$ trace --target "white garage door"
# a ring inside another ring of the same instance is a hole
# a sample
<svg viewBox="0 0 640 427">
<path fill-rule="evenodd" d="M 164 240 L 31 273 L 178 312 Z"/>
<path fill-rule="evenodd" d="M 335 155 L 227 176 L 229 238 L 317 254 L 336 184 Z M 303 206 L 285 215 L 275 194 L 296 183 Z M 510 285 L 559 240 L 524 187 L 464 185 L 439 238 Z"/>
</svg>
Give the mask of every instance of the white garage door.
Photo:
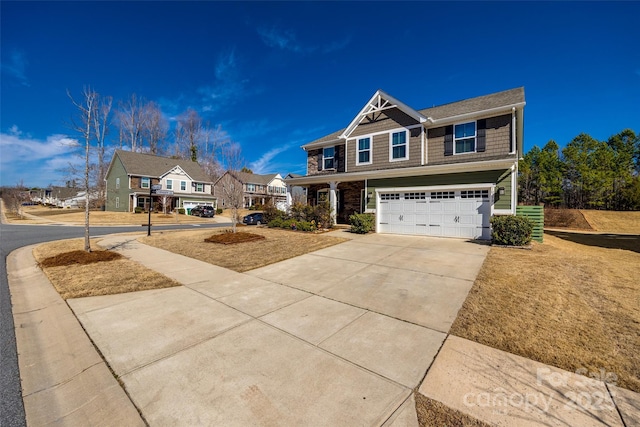
<svg viewBox="0 0 640 427">
<path fill-rule="evenodd" d="M 384 233 L 456 237 L 479 239 L 490 239 L 490 200 L 489 189 L 463 189 L 447 191 L 381 192 L 379 206 L 379 232 Z"/>
</svg>

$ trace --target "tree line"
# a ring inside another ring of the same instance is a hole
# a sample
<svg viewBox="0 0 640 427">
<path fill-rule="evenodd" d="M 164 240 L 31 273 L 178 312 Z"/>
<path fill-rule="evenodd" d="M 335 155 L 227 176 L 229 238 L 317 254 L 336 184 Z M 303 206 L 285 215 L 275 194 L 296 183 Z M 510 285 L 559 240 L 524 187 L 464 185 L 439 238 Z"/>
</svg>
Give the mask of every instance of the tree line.
<svg viewBox="0 0 640 427">
<path fill-rule="evenodd" d="M 583 132 L 574 138 L 561 150 L 555 141 L 551 140 L 541 148 L 534 146 L 519 163 L 519 202 L 528 205 L 544 204 L 549 207 L 562 207 L 579 209 L 640 210 L 640 136 L 630 129 L 626 129 L 602 141 L 598 140 Z"/>
</svg>

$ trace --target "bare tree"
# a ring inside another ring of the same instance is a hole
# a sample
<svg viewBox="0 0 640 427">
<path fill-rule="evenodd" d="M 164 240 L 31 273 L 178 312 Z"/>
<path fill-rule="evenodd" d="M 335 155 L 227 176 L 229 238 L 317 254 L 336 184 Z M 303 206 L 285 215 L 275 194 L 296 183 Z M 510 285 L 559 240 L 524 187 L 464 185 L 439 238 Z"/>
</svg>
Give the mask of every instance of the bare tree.
<svg viewBox="0 0 640 427">
<path fill-rule="evenodd" d="M 163 214 L 167 215 L 167 208 L 170 207 L 173 199 L 171 196 L 165 195 L 161 195 L 163 196 L 159 198 L 158 202 L 159 204 L 162 208 Z"/>
<path fill-rule="evenodd" d="M 222 151 L 231 141 L 227 132 L 222 129 L 221 124 L 212 129 L 207 122 L 204 129 L 204 135 L 203 146 L 198 161 L 207 174 L 212 182 L 216 181 L 224 172 L 224 171 L 218 159 L 222 156 Z"/>
<path fill-rule="evenodd" d="M 237 172 L 241 169 L 243 162 L 240 146 L 234 143 L 229 143 L 223 150 L 223 160 L 228 172 L 222 176 L 218 185 L 222 192 L 222 196 L 225 202 L 225 205 L 231 208 L 232 229 L 235 234 L 236 230 L 236 225 L 239 219 L 238 213 L 239 209 L 243 207 L 244 191 L 243 184 L 241 180 L 237 178 Z"/>
<path fill-rule="evenodd" d="M 83 89 L 82 96 L 82 101 L 76 102 L 69 91 L 66 91 L 71 101 L 78 110 L 76 119 L 72 119 L 72 124 L 73 128 L 81 137 L 85 143 L 85 162 L 84 179 L 85 201 L 85 231 L 84 250 L 91 253 L 89 229 L 90 187 L 89 173 L 90 171 L 90 145 L 93 134 L 92 131 L 93 120 L 97 110 L 99 94 L 88 86 Z"/>
<path fill-rule="evenodd" d="M 150 153 L 155 155 L 160 154 L 163 150 L 162 146 L 167 136 L 169 126 L 158 105 L 153 102 L 149 102 L 144 107 L 144 111 L 145 119 L 143 125 L 143 139 L 147 142 Z"/>
<path fill-rule="evenodd" d="M 98 204 L 104 204 L 106 200 L 105 187 L 106 166 L 105 161 L 105 145 L 106 137 L 109 131 L 109 119 L 113 101 L 112 97 L 104 97 L 98 99 L 95 113 L 93 120 L 94 131 L 96 140 L 97 158 L 96 174 L 95 179 L 98 192 Z"/>
<path fill-rule="evenodd" d="M 189 109 L 178 117 L 175 133 L 176 147 L 182 158 L 190 159 L 195 162 L 199 158 L 201 142 L 205 139 L 207 131 L 203 127 L 202 119 L 198 113 L 193 109 Z"/>
<path fill-rule="evenodd" d="M 139 99 L 135 93 L 124 103 L 120 102 L 117 114 L 117 119 L 120 131 L 121 146 L 126 145 L 130 147 L 133 152 L 139 151 L 142 147 L 142 135 L 146 120 L 145 107 L 142 99 Z"/>
<path fill-rule="evenodd" d="M 28 200 L 28 192 L 24 186 L 23 182 L 21 179 L 18 184 L 14 187 L 8 187 L 2 188 L 2 198 L 6 208 L 8 212 L 18 216 L 21 220 L 23 218 L 24 214 L 22 210 L 23 206 L 22 204 Z"/>
</svg>

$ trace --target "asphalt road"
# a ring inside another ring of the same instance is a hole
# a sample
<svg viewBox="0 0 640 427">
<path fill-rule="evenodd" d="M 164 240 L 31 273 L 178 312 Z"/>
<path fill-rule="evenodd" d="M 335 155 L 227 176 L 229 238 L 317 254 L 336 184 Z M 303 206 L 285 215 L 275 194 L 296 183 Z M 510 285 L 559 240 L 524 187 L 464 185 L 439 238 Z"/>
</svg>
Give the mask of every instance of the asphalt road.
<svg viewBox="0 0 640 427">
<path fill-rule="evenodd" d="M 17 356 L 15 335 L 11 301 L 8 285 L 6 262 L 8 254 L 14 250 L 24 246 L 51 241 L 82 237 L 84 236 L 84 226 L 38 225 L 17 225 L 0 223 L 0 254 L 2 258 L 0 265 L 0 427 L 26 426 Z M 90 227 L 90 236 L 94 237 L 109 234 L 137 231 L 147 231 L 137 227 L 127 226 L 101 227 Z M 201 224 L 197 225 L 177 225 L 153 226 L 152 231 L 175 229 L 183 229 L 225 227 L 229 224 Z"/>
</svg>

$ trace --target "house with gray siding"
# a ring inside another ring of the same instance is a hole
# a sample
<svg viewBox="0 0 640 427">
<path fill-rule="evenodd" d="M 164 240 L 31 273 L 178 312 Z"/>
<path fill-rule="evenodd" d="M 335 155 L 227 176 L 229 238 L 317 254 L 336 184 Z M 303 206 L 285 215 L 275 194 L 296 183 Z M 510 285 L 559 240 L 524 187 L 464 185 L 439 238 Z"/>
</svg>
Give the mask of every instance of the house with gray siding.
<svg viewBox="0 0 640 427">
<path fill-rule="evenodd" d="M 330 200 L 337 223 L 346 223 L 352 213 L 370 212 L 376 215 L 376 232 L 484 239 L 490 238 L 490 216 L 495 215 L 514 215 L 516 210 L 518 159 L 523 153 L 524 88 L 522 87 L 423 109 L 414 109 L 379 89 L 345 128 L 303 145 L 307 159 L 306 176 L 286 178 L 287 186 L 306 188 L 307 203 L 314 205 L 322 200 Z"/>
<path fill-rule="evenodd" d="M 110 163 L 106 176 L 106 211 L 133 212 L 137 207 L 146 210 L 150 207 L 156 210 L 169 212 L 177 208 L 189 209 L 198 205 L 207 205 L 217 207 L 215 198 L 212 194 L 212 182 L 203 169 L 198 163 L 187 159 L 175 159 L 144 153 L 140 153 L 122 150 L 116 150 Z M 152 186 L 160 186 L 160 191 L 151 192 Z"/>
</svg>

